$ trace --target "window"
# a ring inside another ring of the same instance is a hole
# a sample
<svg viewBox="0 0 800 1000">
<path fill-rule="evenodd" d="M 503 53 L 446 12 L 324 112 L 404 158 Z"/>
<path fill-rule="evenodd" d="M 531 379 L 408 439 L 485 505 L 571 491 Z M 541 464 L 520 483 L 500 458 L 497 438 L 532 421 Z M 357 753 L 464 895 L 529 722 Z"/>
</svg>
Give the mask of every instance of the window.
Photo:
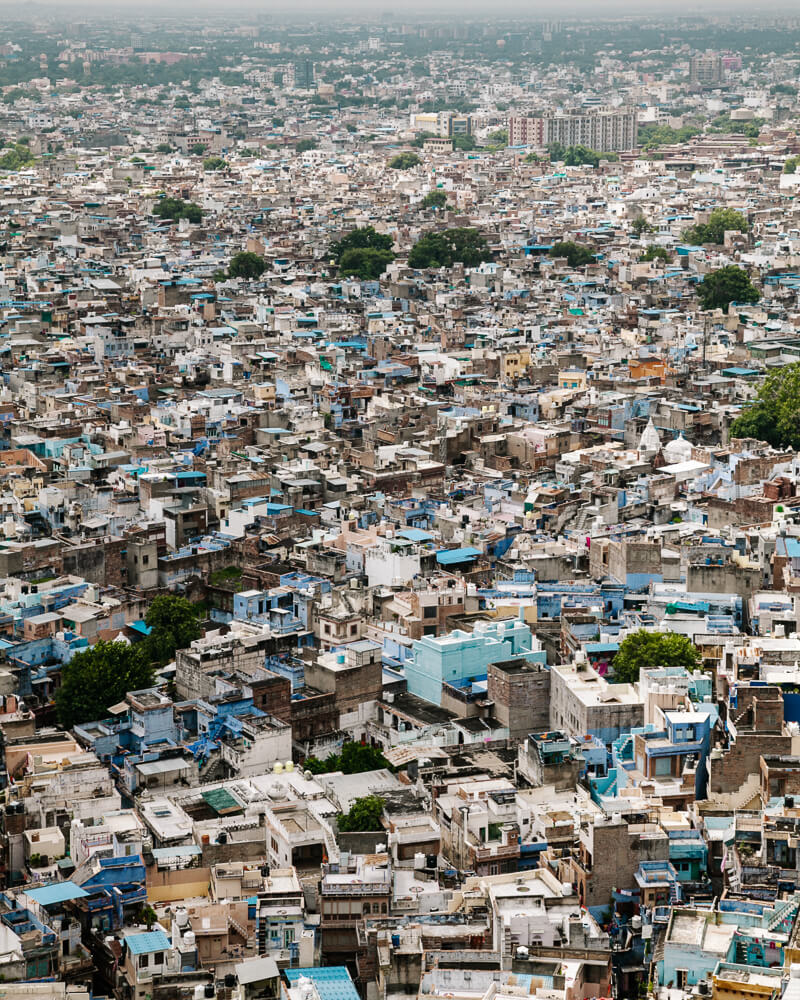
<svg viewBox="0 0 800 1000">
<path fill-rule="evenodd" d="M 431 605 L 423 607 L 423 618 L 436 618 L 438 610 L 438 605 Z"/>
<path fill-rule="evenodd" d="M 143 954 L 139 956 L 138 966 L 140 969 L 144 969 L 148 968 L 149 962 L 149 955 Z"/>
<path fill-rule="evenodd" d="M 144 554 L 142 558 L 142 565 L 146 567 L 149 563 L 149 555 Z"/>
<path fill-rule="evenodd" d="M 153 959 L 155 965 L 162 965 L 164 958 L 162 951 L 154 954 Z"/>
</svg>

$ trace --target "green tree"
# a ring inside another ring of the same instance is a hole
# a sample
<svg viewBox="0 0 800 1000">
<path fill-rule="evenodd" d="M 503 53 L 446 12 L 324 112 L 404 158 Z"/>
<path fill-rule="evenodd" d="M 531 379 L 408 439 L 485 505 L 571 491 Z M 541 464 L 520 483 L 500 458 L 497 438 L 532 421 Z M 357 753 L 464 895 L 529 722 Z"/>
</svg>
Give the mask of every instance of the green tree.
<svg viewBox="0 0 800 1000">
<path fill-rule="evenodd" d="M 436 133 L 428 131 L 422 131 L 409 143 L 416 148 L 422 148 L 425 142 L 430 139 L 438 138 Z"/>
<path fill-rule="evenodd" d="M 363 280 L 377 280 L 382 275 L 386 268 L 394 259 L 394 254 L 389 250 L 382 250 L 371 248 L 351 248 L 343 253 L 339 263 L 341 277 L 357 277 Z"/>
<path fill-rule="evenodd" d="M 734 265 L 728 265 L 722 268 L 707 273 L 697 287 L 697 292 L 703 309 L 719 309 L 727 310 L 730 302 L 745 303 L 755 303 L 759 301 L 760 293 L 756 287 L 752 284 L 746 271 Z"/>
<path fill-rule="evenodd" d="M 783 173 L 787 174 L 791 174 L 795 173 L 800 162 L 800 156 L 791 156 L 784 162 Z"/>
<path fill-rule="evenodd" d="M 733 421 L 730 427 L 730 436 L 737 438 L 754 438 L 768 443 L 774 447 L 800 450 L 800 361 L 770 371 L 764 379 L 754 400 L 746 406 L 740 416 Z"/>
<path fill-rule="evenodd" d="M 566 149 L 562 158 L 565 166 L 573 166 L 590 165 L 594 167 L 598 166 L 601 158 L 611 154 L 602 154 L 583 145 L 570 146 Z"/>
<path fill-rule="evenodd" d="M 666 125 L 644 125 L 639 127 L 638 134 L 639 145 L 646 151 L 650 151 L 664 145 L 684 144 L 700 132 L 700 126 L 696 124 L 687 124 L 676 129 Z"/>
<path fill-rule="evenodd" d="M 193 202 L 186 202 L 179 198 L 165 196 L 159 199 L 154 206 L 153 213 L 157 217 L 174 221 L 184 218 L 195 224 L 199 223 L 202 219 L 202 209 Z"/>
<path fill-rule="evenodd" d="M 28 96 L 28 92 L 21 88 L 14 88 L 3 95 L 2 102 L 7 105 L 13 104 L 17 101 Z"/>
<path fill-rule="evenodd" d="M 509 134 L 507 129 L 498 129 L 489 133 L 487 137 L 488 141 L 487 145 L 498 148 L 502 148 L 508 146 Z"/>
<path fill-rule="evenodd" d="M 477 148 L 477 143 L 473 136 L 468 134 L 460 134 L 452 137 L 453 146 L 454 150 L 457 150 L 469 152 Z"/>
<path fill-rule="evenodd" d="M 408 260 L 409 266 L 413 268 L 433 268 L 450 267 L 457 262 L 469 267 L 474 267 L 485 261 L 492 260 L 492 255 L 485 238 L 474 228 L 460 227 L 441 231 L 427 233 L 412 247 Z"/>
<path fill-rule="evenodd" d="M 340 832 L 361 831 L 380 831 L 384 828 L 381 822 L 384 806 L 384 799 L 376 795 L 369 795 L 355 800 L 348 813 L 341 813 L 337 815 L 337 824 Z"/>
<path fill-rule="evenodd" d="M 668 262 L 670 258 L 668 251 L 662 247 L 654 245 L 650 245 L 639 257 L 639 262 L 659 261 L 664 262 Z"/>
<path fill-rule="evenodd" d="M 748 232 L 749 226 L 745 216 L 733 209 L 717 208 L 711 212 L 707 223 L 688 228 L 683 234 L 685 239 L 694 244 L 722 244 L 724 240 L 724 235 L 726 231 Z"/>
<path fill-rule="evenodd" d="M 652 233 L 654 228 L 642 214 L 633 220 L 631 227 L 632 232 L 639 238 L 645 233 Z"/>
<path fill-rule="evenodd" d="M 330 258 L 337 264 L 341 262 L 343 256 L 349 251 L 359 249 L 369 249 L 377 251 L 392 253 L 393 240 L 391 236 L 379 233 L 371 226 L 353 229 L 340 240 L 332 242 L 329 247 L 328 253 Z"/>
<path fill-rule="evenodd" d="M 0 169 L 10 171 L 18 171 L 26 168 L 34 163 L 34 157 L 26 143 L 20 142 L 5 151 L 0 156 Z"/>
<path fill-rule="evenodd" d="M 197 610 L 193 604 L 183 597 L 172 595 L 159 595 L 152 601 L 145 618 L 146 624 L 151 630 L 147 640 L 147 650 L 152 660 L 162 665 L 170 661 L 177 650 L 186 648 L 201 635 L 201 630 L 197 617 Z"/>
<path fill-rule="evenodd" d="M 247 251 L 243 251 L 234 255 L 229 265 L 228 274 L 229 278 L 234 278 L 257 279 L 263 273 L 266 268 L 266 262 L 264 258 L 253 252 Z"/>
<path fill-rule="evenodd" d="M 424 209 L 434 208 L 437 209 L 443 209 L 447 203 L 447 196 L 445 192 L 439 189 L 430 192 L 422 199 L 421 206 Z"/>
<path fill-rule="evenodd" d="M 594 261 L 594 254 L 590 248 L 572 241 L 563 241 L 553 244 L 549 251 L 549 256 L 553 258 L 566 258 L 569 267 L 573 269 L 579 267 L 584 266 Z"/>
<path fill-rule="evenodd" d="M 539 155 L 533 152 L 529 152 L 524 158 L 524 163 L 532 164 L 539 163 L 540 159 Z"/>
<path fill-rule="evenodd" d="M 388 164 L 390 169 L 399 170 L 406 170 L 418 165 L 422 162 L 420 158 L 417 154 L 410 152 L 405 152 L 397 155 L 390 160 Z"/>
<path fill-rule="evenodd" d="M 128 692 L 153 686 L 154 670 L 142 645 L 132 646 L 127 643 L 100 641 L 88 649 L 75 654 L 61 669 L 61 684 L 54 697 L 60 725 L 68 729 L 77 724 L 94 721 L 105 717 L 108 708 L 122 700 Z"/>
<path fill-rule="evenodd" d="M 227 164 L 225 160 L 218 156 L 211 156 L 203 160 L 203 170 L 207 172 L 213 172 L 222 170 L 226 168 Z"/>
<path fill-rule="evenodd" d="M 296 143 L 295 148 L 296 152 L 301 153 L 312 150 L 317 149 L 319 144 L 317 140 L 309 138 L 305 139 L 302 139 Z"/>
<path fill-rule="evenodd" d="M 346 742 L 343 746 L 340 758 L 340 770 L 347 774 L 354 774 L 390 767 L 388 761 L 378 749 L 369 745 L 355 742 Z"/>
<path fill-rule="evenodd" d="M 204 154 L 206 150 L 206 143 L 197 143 L 189 147 L 188 151 L 191 155 L 195 155 L 199 156 Z"/>
<path fill-rule="evenodd" d="M 162 153 L 169 153 L 173 151 L 173 147 L 170 143 L 166 142 L 161 142 L 156 147 L 156 151 Z"/>
<path fill-rule="evenodd" d="M 310 757 L 305 760 L 303 767 L 315 774 L 329 773 L 337 771 L 341 771 L 346 774 L 354 774 L 386 768 L 390 768 L 390 764 L 379 750 L 369 745 L 353 742 L 345 742 L 340 754 L 331 754 L 324 761 L 314 757 Z"/>
<path fill-rule="evenodd" d="M 621 643 L 613 659 L 614 681 L 621 683 L 632 683 L 638 680 L 641 669 L 681 666 L 694 671 L 700 664 L 700 656 L 698 650 L 688 638 L 678 633 L 666 632 L 650 632 L 642 629 L 628 635 Z"/>
</svg>

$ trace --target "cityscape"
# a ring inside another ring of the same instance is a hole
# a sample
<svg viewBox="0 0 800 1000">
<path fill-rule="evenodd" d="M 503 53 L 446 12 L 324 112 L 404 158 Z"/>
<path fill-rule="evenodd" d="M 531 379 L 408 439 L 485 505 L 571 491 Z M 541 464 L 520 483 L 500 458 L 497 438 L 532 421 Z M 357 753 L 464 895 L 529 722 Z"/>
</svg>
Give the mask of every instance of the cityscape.
<svg viewBox="0 0 800 1000">
<path fill-rule="evenodd" d="M 425 7 L 111 4 L 6 3 L 0 27 L 0 1000 L 800 1000 L 800 9 L 711 6 Z"/>
</svg>

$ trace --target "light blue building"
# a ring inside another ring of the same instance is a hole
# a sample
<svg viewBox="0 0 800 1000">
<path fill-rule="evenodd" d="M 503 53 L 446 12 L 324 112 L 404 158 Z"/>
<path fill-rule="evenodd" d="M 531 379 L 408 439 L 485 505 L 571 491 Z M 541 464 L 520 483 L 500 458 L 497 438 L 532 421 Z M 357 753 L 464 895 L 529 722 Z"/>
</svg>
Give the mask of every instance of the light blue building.
<svg viewBox="0 0 800 1000">
<path fill-rule="evenodd" d="M 425 636 L 413 643 L 413 659 L 405 663 L 408 692 L 433 704 L 441 706 L 443 683 L 458 687 L 468 683 L 487 679 L 488 665 L 516 659 L 535 657 L 531 628 L 520 619 L 502 621 L 477 622 L 472 633 L 456 630 L 445 636 Z"/>
</svg>

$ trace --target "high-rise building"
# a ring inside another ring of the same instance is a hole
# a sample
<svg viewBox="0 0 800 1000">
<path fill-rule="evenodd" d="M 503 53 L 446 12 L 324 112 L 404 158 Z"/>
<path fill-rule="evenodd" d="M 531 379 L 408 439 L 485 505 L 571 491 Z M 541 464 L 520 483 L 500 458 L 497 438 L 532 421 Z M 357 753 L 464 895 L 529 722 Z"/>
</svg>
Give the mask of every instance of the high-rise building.
<svg viewBox="0 0 800 1000">
<path fill-rule="evenodd" d="M 315 78 L 314 63 L 309 59 L 302 59 L 294 62 L 294 85 L 296 89 L 305 90 L 313 90 Z"/>
<path fill-rule="evenodd" d="M 635 149 L 637 141 L 637 115 L 635 109 L 594 110 L 537 117 L 509 117 L 509 145 L 531 145 L 541 147 L 557 142 L 565 146 L 583 145 L 600 152 L 616 152 Z"/>
<path fill-rule="evenodd" d="M 722 58 L 718 53 L 707 52 L 691 58 L 690 71 L 691 82 L 703 86 L 710 86 L 720 83 L 722 79 Z"/>
</svg>

